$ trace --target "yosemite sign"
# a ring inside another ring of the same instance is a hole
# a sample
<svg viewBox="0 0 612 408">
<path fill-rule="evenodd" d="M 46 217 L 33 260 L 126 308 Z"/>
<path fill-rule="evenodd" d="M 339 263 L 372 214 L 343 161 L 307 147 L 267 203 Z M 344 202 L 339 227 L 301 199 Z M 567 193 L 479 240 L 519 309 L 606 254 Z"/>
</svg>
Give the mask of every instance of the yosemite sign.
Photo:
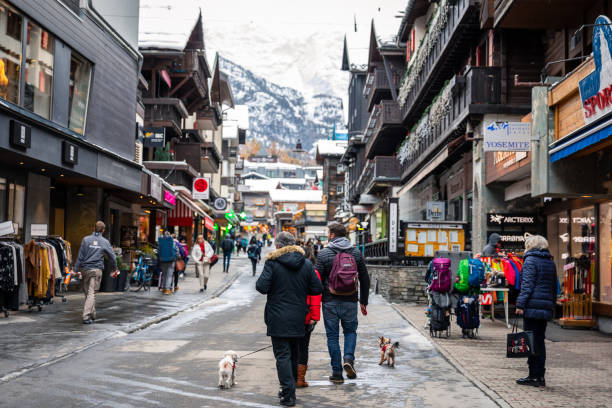
<svg viewBox="0 0 612 408">
<path fill-rule="evenodd" d="M 605 16 L 599 16 L 596 21 L 593 30 L 593 53 L 595 66 L 595 70 L 590 74 L 579 82 L 579 87 L 583 108 L 585 124 L 589 124 L 604 116 L 612 111 L 612 31 L 611 22 L 609 18 Z"/>
</svg>

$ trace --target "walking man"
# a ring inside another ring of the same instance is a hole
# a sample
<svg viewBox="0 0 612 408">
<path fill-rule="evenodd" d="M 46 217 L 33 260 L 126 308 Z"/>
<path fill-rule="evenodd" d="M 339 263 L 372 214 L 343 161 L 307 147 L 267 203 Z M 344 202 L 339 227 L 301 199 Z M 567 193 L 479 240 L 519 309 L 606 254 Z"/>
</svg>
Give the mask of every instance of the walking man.
<svg viewBox="0 0 612 408">
<path fill-rule="evenodd" d="M 226 235 L 225 239 L 223 240 L 221 244 L 221 248 L 223 252 L 223 272 L 227 273 L 229 270 L 231 255 L 234 248 L 234 242 L 230 236 Z"/>
<path fill-rule="evenodd" d="M 312 263 L 304 257 L 304 252 L 302 248 L 296 245 L 296 239 L 288 232 L 280 232 L 276 239 L 276 250 L 268 254 L 263 271 L 256 284 L 256 288 L 260 293 L 268 295 L 265 310 L 265 320 L 267 327 L 267 335 L 271 337 L 273 350 L 276 361 L 277 373 L 281 388 L 279 396 L 281 405 L 288 406 L 295 406 L 295 394 L 298 371 L 298 347 L 300 340 L 306 335 L 304 320 L 308 313 L 307 296 L 315 296 L 321 294 L 322 290 L 321 282 L 315 273 Z"/>
<path fill-rule="evenodd" d="M 327 338 L 327 345 L 331 360 L 332 374 L 329 378 L 332 383 L 340 384 L 344 382 L 342 367 L 346 371 L 347 377 L 352 380 L 357 377 L 354 365 L 358 320 L 357 305 L 359 288 L 359 301 L 363 315 L 367 315 L 367 309 L 370 281 L 365 262 L 359 250 L 354 247 L 346 237 L 346 229 L 341 223 L 333 222 L 328 225 L 328 246 L 320 250 L 316 263 L 315 269 L 319 272 L 323 286 L 322 305 L 324 322 Z M 344 335 L 344 363 L 342 366 L 342 355 L 339 342 L 339 327 L 341 323 Z"/>
<path fill-rule="evenodd" d="M 74 271 L 81 274 L 83 283 L 83 289 L 86 297 L 85 300 L 83 314 L 83 324 L 90 324 L 96 319 L 95 300 L 95 290 L 100 284 L 104 267 L 104 255 L 106 254 L 111 262 L 113 273 L 117 274 L 117 267 L 116 258 L 111 245 L 102 235 L 105 229 L 105 224 L 101 221 L 96 221 L 94 228 L 94 232 L 90 235 L 83 238 L 77 259 L 74 266 Z"/>
</svg>

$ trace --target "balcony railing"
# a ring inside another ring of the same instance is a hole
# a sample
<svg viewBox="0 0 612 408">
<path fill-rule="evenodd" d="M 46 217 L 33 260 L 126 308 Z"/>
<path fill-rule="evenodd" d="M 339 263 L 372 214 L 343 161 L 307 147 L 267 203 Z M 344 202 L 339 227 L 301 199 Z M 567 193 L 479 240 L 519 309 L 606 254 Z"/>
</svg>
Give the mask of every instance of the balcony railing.
<svg viewBox="0 0 612 408">
<path fill-rule="evenodd" d="M 379 192 L 389 187 L 396 185 L 400 182 L 400 162 L 393 156 L 377 156 L 367 164 L 362 173 L 357 184 L 357 192 L 360 194 L 370 194 Z"/>
<path fill-rule="evenodd" d="M 186 108 L 181 100 L 177 98 L 144 98 L 143 103 L 145 106 L 145 126 L 164 127 L 171 127 L 177 136 L 181 136 L 182 132 L 181 127 L 182 119 L 187 117 L 188 113 Z"/>
<path fill-rule="evenodd" d="M 368 110 L 371 110 L 375 104 L 379 103 L 383 99 L 391 99 L 391 88 L 384 69 L 375 69 L 374 71 L 369 73 L 366 81 L 366 85 L 364 88 L 364 94 L 367 98 Z"/>
<path fill-rule="evenodd" d="M 418 50 L 400 91 L 400 100 L 402 104 L 402 116 L 404 123 L 410 126 L 415 123 L 429 104 L 442 87 L 445 80 L 451 76 L 457 65 L 463 59 L 472 40 L 479 33 L 479 28 L 477 0 L 456 0 L 454 6 L 447 0 L 448 11 L 446 15 L 433 20 L 432 24 L 445 21 L 445 25 L 439 29 L 431 29 L 427 36 L 422 43 L 423 48 Z M 419 58 L 419 54 L 426 52 L 428 44 L 433 44 L 426 57 Z M 439 13 L 444 12 L 444 7 Z"/>
<path fill-rule="evenodd" d="M 447 85 L 431 108 L 428 114 L 424 115 L 418 123 L 416 131 L 409 135 L 405 143 L 410 144 L 403 153 L 404 145 L 400 150 L 401 174 L 404 181 L 437 153 L 442 145 L 452 139 L 453 135 L 464 134 L 466 118 L 471 114 L 497 113 L 506 106 L 500 105 L 501 99 L 501 67 L 473 67 L 463 76 L 455 76 Z M 445 104 L 441 108 L 437 104 Z M 419 130 L 423 127 L 424 131 Z"/>
<path fill-rule="evenodd" d="M 174 146 L 176 160 L 184 160 L 201 173 L 217 173 L 221 162 L 221 157 L 214 143 L 210 142 L 206 142 L 202 143 L 176 143 Z"/>
<path fill-rule="evenodd" d="M 366 146 L 366 156 L 370 158 L 380 155 L 388 155 L 393 153 L 401 141 L 401 138 L 406 134 L 403 130 L 401 116 L 401 111 L 397 102 L 389 100 L 384 100 L 374 107 L 365 132 Z"/>
<path fill-rule="evenodd" d="M 372 242 L 364 244 L 364 254 L 367 262 L 368 260 L 384 258 L 388 258 L 389 254 L 388 247 L 388 239 L 383 239 Z"/>
</svg>

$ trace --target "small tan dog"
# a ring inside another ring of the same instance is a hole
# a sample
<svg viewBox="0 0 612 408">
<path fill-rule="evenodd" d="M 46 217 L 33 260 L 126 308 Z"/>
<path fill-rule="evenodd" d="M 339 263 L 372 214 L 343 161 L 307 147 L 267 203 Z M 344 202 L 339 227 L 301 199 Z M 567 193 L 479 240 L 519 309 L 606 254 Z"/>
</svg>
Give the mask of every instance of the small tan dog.
<svg viewBox="0 0 612 408">
<path fill-rule="evenodd" d="M 380 360 L 379 365 L 381 365 L 386 361 L 388 366 L 394 367 L 395 361 L 395 352 L 399 347 L 399 342 L 392 343 L 391 339 L 381 336 L 379 339 L 379 346 L 381 350 L 380 353 Z"/>
<path fill-rule="evenodd" d="M 222 389 L 227 388 L 231 388 L 237 384 L 235 380 L 235 376 L 238 358 L 237 353 L 231 350 L 225 352 L 224 357 L 219 363 L 219 382 L 218 386 Z"/>
</svg>

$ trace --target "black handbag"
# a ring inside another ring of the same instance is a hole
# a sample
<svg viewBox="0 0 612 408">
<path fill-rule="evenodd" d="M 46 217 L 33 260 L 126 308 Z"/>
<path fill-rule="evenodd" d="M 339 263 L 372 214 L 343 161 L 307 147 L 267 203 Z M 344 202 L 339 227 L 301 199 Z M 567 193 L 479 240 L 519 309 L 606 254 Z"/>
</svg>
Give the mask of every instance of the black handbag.
<svg viewBox="0 0 612 408">
<path fill-rule="evenodd" d="M 527 358 L 535 355 L 534 340 L 534 335 L 532 331 L 525 331 L 519 332 L 517 322 L 519 318 L 515 318 L 512 329 L 512 333 L 507 334 L 507 350 L 506 358 Z"/>
</svg>

